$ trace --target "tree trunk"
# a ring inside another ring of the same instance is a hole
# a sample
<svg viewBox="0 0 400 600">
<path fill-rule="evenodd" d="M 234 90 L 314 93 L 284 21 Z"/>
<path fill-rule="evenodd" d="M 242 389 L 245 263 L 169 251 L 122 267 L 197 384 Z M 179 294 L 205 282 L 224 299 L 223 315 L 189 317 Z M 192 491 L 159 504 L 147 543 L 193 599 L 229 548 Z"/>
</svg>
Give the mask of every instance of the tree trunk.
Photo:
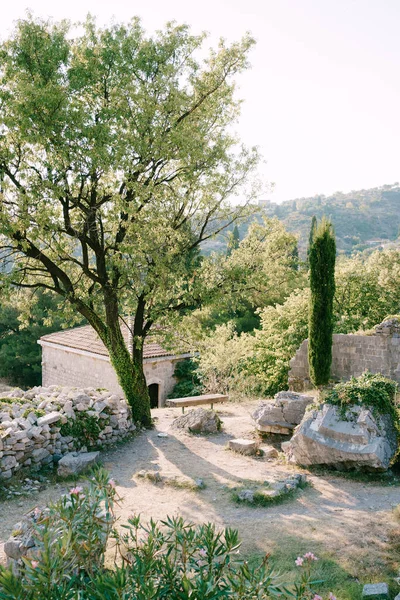
<svg viewBox="0 0 400 600">
<path fill-rule="evenodd" d="M 139 422 L 142 426 L 149 427 L 151 423 L 150 400 L 143 368 L 143 347 L 144 339 L 135 337 L 134 342 L 133 355 L 131 358 L 120 328 L 118 306 L 117 300 L 111 296 L 107 295 L 106 304 L 107 338 L 105 343 L 109 352 L 111 362 L 117 375 L 119 383 L 132 410 L 132 418 L 135 422 Z"/>
<path fill-rule="evenodd" d="M 149 427 L 151 424 L 150 401 L 149 395 L 143 368 L 143 364 L 142 351 L 138 352 L 134 350 L 133 358 L 132 360 L 120 332 L 121 340 L 117 340 L 114 336 L 108 348 L 111 362 L 117 375 L 119 383 L 132 410 L 132 417 L 135 422 L 139 422 L 142 426 Z"/>
</svg>

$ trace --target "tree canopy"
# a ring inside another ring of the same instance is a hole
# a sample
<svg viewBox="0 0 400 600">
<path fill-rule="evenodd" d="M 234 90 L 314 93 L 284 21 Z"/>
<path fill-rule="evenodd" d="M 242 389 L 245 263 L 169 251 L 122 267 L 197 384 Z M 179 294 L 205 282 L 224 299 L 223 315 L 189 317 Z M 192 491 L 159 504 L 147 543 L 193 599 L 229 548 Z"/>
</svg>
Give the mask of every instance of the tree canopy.
<svg viewBox="0 0 400 600">
<path fill-rule="evenodd" d="M 257 151 L 240 146 L 231 129 L 239 113 L 240 102 L 235 95 L 235 77 L 248 66 L 248 53 L 254 41 L 248 36 L 229 46 L 222 42 L 204 58 L 200 59 L 204 36 L 193 36 L 187 27 L 170 23 L 153 37 L 147 37 L 137 18 L 128 23 L 99 29 L 90 17 L 79 35 L 65 22 L 56 23 L 29 18 L 19 22 L 13 35 L 0 48 L 0 231 L 2 242 L 3 280 L 17 286 L 47 289 L 62 296 L 93 326 L 108 349 L 121 384 L 138 420 L 148 424 L 150 417 L 147 391 L 141 364 L 143 343 L 153 324 L 170 311 L 179 311 L 198 302 L 199 245 L 246 213 L 246 206 L 253 192 L 249 177 L 257 165 Z M 133 358 L 129 354 L 121 334 L 121 321 L 127 313 L 135 315 L 133 326 Z M 236 194 L 248 201 L 234 206 L 228 199 Z"/>
</svg>

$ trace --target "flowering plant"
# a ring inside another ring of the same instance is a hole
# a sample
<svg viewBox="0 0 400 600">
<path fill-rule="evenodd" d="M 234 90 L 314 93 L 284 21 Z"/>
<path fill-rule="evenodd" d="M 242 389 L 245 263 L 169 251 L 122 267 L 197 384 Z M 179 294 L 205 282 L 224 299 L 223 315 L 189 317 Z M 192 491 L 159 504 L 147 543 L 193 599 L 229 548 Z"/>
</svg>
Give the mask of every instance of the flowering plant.
<svg viewBox="0 0 400 600">
<path fill-rule="evenodd" d="M 323 600 L 312 592 L 312 586 L 318 582 L 312 581 L 311 570 L 317 558 L 311 551 L 296 559 L 296 565 L 301 569 L 299 580 L 290 586 L 270 567 L 268 554 L 254 566 L 240 559 L 238 532 L 229 528 L 219 532 L 213 524 L 194 525 L 186 522 L 180 517 L 168 518 L 159 524 L 152 520 L 144 525 L 139 516 L 133 515 L 121 529 L 116 529 L 114 507 L 118 499 L 115 480 L 109 479 L 108 472 L 99 467 L 86 487 L 75 486 L 55 504 L 43 511 L 37 510 L 34 514 L 34 552 L 24 557 L 24 568 L 19 579 L 8 569 L 0 568 L 0 600 L 218 600 L 265 600 L 276 597 L 298 600 Z M 111 568 L 105 568 L 105 554 L 111 538 L 115 545 L 115 561 Z M 336 600 L 331 593 L 328 600 Z"/>
</svg>

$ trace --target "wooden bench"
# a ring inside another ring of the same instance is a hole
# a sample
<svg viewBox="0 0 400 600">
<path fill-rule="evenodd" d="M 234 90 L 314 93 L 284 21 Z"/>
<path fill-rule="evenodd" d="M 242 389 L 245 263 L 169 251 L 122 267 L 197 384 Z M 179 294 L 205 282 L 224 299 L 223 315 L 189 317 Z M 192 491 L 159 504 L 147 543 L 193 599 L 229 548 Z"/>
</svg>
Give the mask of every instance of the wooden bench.
<svg viewBox="0 0 400 600">
<path fill-rule="evenodd" d="M 167 406 L 174 407 L 182 407 L 182 413 L 184 413 L 184 408 L 192 406 L 198 406 L 206 404 L 210 404 L 212 410 L 214 404 L 219 403 L 223 403 L 229 399 L 228 395 L 216 394 L 210 394 L 206 395 L 203 395 L 191 397 L 172 399 L 166 401 Z"/>
</svg>

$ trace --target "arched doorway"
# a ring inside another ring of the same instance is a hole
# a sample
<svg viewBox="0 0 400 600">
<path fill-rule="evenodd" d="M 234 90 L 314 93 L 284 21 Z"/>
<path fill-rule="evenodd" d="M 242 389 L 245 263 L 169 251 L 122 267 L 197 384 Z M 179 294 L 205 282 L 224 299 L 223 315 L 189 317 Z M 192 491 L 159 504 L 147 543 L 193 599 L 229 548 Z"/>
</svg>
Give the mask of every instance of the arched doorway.
<svg viewBox="0 0 400 600">
<path fill-rule="evenodd" d="M 148 388 L 150 399 L 150 407 L 153 408 L 158 408 L 159 404 L 159 384 L 157 383 L 153 383 L 148 386 Z"/>
</svg>

